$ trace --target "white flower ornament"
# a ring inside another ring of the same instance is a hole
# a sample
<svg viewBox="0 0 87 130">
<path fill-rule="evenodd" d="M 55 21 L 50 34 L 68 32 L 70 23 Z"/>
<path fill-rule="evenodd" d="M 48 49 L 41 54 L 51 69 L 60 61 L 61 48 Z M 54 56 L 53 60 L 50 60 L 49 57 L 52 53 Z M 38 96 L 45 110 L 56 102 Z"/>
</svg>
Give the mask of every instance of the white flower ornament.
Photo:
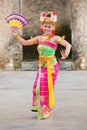
<svg viewBox="0 0 87 130">
<path fill-rule="evenodd" d="M 47 15 L 45 12 L 42 12 L 40 18 L 40 22 L 43 22 Z"/>
<path fill-rule="evenodd" d="M 53 22 L 57 22 L 57 17 L 56 12 L 51 12 L 51 19 Z"/>
<path fill-rule="evenodd" d="M 51 12 L 48 12 L 47 14 L 44 12 L 42 12 L 40 18 L 40 22 L 43 22 L 49 13 L 51 15 L 50 20 L 54 22 L 57 22 L 57 15 L 55 11 Z"/>
</svg>

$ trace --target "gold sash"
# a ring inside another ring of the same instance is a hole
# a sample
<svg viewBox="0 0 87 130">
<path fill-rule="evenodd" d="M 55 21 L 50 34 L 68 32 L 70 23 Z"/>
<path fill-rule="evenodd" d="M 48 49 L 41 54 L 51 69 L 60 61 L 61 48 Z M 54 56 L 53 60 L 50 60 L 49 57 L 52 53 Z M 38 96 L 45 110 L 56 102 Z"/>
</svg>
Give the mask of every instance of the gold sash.
<svg viewBox="0 0 87 130">
<path fill-rule="evenodd" d="M 47 66 L 48 80 L 48 86 L 49 100 L 49 107 L 52 108 L 54 106 L 55 102 L 54 98 L 53 85 L 52 75 L 52 71 L 50 65 L 50 64 L 52 61 L 52 59 L 56 56 L 52 55 L 54 56 L 40 56 L 39 59 L 39 65 L 42 65 L 40 64 L 44 62 L 42 61 L 47 61 Z"/>
</svg>

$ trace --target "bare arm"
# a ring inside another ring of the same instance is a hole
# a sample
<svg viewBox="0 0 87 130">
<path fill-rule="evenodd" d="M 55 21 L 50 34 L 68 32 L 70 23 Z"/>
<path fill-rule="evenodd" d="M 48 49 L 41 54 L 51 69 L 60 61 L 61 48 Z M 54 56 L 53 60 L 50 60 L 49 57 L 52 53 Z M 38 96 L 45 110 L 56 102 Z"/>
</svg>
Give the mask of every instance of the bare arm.
<svg viewBox="0 0 87 130">
<path fill-rule="evenodd" d="M 63 40 L 65 39 L 61 37 L 57 37 L 57 39 L 56 39 L 58 44 L 63 45 L 65 47 L 65 51 L 63 50 L 60 52 L 62 56 L 62 60 L 63 59 L 67 58 L 70 52 L 71 46 L 71 44 L 65 40 Z"/>
<path fill-rule="evenodd" d="M 22 45 L 26 46 L 29 45 L 38 44 L 39 40 L 39 37 L 41 36 L 38 36 L 34 38 L 32 38 L 28 40 L 23 39 L 22 37 L 17 34 L 18 29 L 15 27 L 12 28 L 12 33 Z"/>
<path fill-rule="evenodd" d="M 19 42 L 23 45 L 25 46 L 30 45 L 38 44 L 39 40 L 39 36 L 38 36 L 34 38 L 32 38 L 28 40 L 23 39 L 21 36 L 17 35 L 16 37 Z"/>
</svg>

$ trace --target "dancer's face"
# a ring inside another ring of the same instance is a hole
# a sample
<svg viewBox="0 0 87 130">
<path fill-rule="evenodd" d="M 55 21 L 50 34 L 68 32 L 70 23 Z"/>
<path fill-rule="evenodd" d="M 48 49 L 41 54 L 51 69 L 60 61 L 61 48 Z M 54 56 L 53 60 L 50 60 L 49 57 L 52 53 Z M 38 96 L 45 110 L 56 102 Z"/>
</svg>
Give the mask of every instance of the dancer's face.
<svg viewBox="0 0 87 130">
<path fill-rule="evenodd" d="M 53 25 L 44 23 L 43 26 L 43 30 L 44 34 L 49 35 L 51 34 L 53 29 L 54 29 L 54 26 Z"/>
</svg>

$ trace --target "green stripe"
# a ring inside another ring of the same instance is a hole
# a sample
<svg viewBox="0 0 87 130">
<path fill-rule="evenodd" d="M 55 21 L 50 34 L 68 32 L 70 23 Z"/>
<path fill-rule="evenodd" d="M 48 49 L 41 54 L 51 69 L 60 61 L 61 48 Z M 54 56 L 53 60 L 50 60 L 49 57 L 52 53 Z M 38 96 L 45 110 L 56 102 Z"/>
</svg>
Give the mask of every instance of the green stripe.
<svg viewBox="0 0 87 130">
<path fill-rule="evenodd" d="M 32 106 L 32 110 L 37 110 L 37 106 Z"/>
<path fill-rule="evenodd" d="M 39 68 L 39 76 L 37 85 L 36 90 L 37 103 L 38 116 L 38 120 L 39 119 L 41 118 L 41 114 L 40 101 L 40 80 L 41 72 L 41 68 Z"/>
<path fill-rule="evenodd" d="M 36 91 L 37 102 L 37 106 L 36 106 L 38 111 L 37 114 L 38 114 L 38 118 L 39 120 L 45 118 L 50 117 L 48 116 L 52 116 L 52 113 L 45 114 L 44 116 L 41 115 L 41 111 L 40 102 L 40 79 L 41 71 L 41 67 L 39 70 L 39 76 L 37 84 Z"/>
<path fill-rule="evenodd" d="M 45 115 L 40 117 L 40 119 L 44 119 L 48 117 L 52 116 L 52 113 L 47 113 L 49 114 L 45 114 Z"/>
<path fill-rule="evenodd" d="M 38 120 L 41 116 L 41 112 L 40 103 L 40 95 L 39 86 L 37 86 L 36 90 L 37 102 L 38 115 Z"/>
</svg>

